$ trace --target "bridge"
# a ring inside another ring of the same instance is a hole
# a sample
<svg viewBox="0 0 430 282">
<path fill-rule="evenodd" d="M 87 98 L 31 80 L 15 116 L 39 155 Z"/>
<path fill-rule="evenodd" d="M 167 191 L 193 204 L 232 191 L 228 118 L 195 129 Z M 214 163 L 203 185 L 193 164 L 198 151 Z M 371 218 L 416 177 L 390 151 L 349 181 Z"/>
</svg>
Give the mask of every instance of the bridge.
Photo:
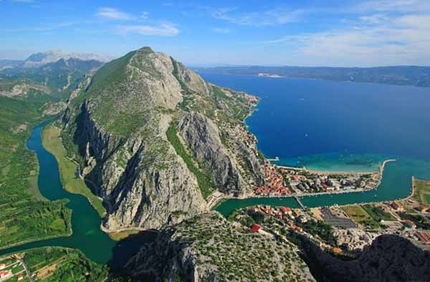
<svg viewBox="0 0 430 282">
<path fill-rule="evenodd" d="M 305 210 L 308 208 L 301 202 L 299 197 L 296 195 L 293 196 L 294 198 L 302 209 Z"/>
</svg>

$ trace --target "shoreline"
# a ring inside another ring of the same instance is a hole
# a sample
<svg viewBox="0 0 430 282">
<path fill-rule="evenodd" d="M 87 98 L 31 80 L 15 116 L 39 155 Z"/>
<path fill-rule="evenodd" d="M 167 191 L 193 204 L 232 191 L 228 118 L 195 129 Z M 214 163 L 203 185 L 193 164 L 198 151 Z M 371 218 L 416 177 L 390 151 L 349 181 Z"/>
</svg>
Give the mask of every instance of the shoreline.
<svg viewBox="0 0 430 282">
<path fill-rule="evenodd" d="M 224 195 L 212 201 L 210 205 L 206 205 L 209 210 L 214 210 L 223 202 L 230 199 L 236 199 L 240 200 L 256 198 L 293 198 L 294 196 L 301 197 L 310 197 L 324 195 L 330 195 L 350 193 L 362 193 L 374 190 L 376 190 L 381 184 L 385 167 L 387 163 L 398 161 L 395 159 L 385 159 L 380 165 L 378 171 L 368 172 L 350 172 L 340 171 L 336 172 L 328 171 L 309 170 L 304 167 L 301 168 L 275 165 L 277 167 L 300 171 L 305 171 L 310 173 L 325 174 L 338 174 L 347 175 L 354 174 L 358 175 L 371 174 L 379 174 L 380 176 L 378 182 L 376 186 L 370 189 L 358 188 L 358 189 L 338 191 L 329 192 L 307 193 L 299 194 L 295 193 L 290 195 L 265 195 L 245 194 L 239 197 L 234 197 L 230 195 Z M 413 195 L 413 190 L 412 194 L 407 197 L 410 197 Z"/>
<path fill-rule="evenodd" d="M 31 243 L 42 241 L 59 238 L 64 238 L 69 237 L 73 235 L 73 231 L 71 225 L 68 233 L 67 234 L 58 236 L 58 235 L 49 236 L 42 238 L 35 239 L 31 239 L 23 241 L 10 245 L 4 247 L 0 247 L 0 252 L 11 248 L 17 247 Z M 0 255 L 0 257 L 8 254 L 7 252 L 6 254 Z M 38 248 L 40 247 L 35 247 Z"/>
<path fill-rule="evenodd" d="M 305 167 L 296 167 L 280 165 L 273 164 L 277 167 L 292 170 L 301 171 L 305 171 L 310 173 L 321 174 L 335 174 L 346 175 L 350 174 L 361 175 L 378 173 L 382 174 L 386 164 L 390 162 L 398 161 L 395 159 L 386 159 L 379 165 L 379 169 L 378 170 L 368 171 L 338 171 L 322 170 L 318 170 L 308 169 Z"/>
</svg>

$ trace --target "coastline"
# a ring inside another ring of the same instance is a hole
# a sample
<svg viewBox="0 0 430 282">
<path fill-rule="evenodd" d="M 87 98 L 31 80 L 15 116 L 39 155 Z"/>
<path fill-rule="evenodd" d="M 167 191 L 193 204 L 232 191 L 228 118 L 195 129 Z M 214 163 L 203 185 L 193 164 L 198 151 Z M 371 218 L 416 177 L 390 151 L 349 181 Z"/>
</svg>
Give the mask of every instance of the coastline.
<svg viewBox="0 0 430 282">
<path fill-rule="evenodd" d="M 253 193 L 244 194 L 239 197 L 234 197 L 230 195 L 224 195 L 216 197 L 213 201 L 209 200 L 206 207 L 210 210 L 214 210 L 223 202 L 230 199 L 241 199 L 264 198 L 292 198 L 296 196 L 300 198 L 301 197 L 311 197 L 323 195 L 348 194 L 346 193 L 362 193 L 370 191 L 375 190 L 379 187 L 382 181 L 383 174 L 387 163 L 398 161 L 395 159 L 388 159 L 383 161 L 377 171 L 367 172 L 357 172 L 335 171 L 337 172 L 329 171 L 309 170 L 304 167 L 302 168 L 283 166 L 277 166 L 277 167 L 300 171 L 305 171 L 310 173 L 325 174 L 336 174 L 349 175 L 354 174 L 358 175 L 371 174 L 379 174 L 380 176 L 378 182 L 376 186 L 370 189 L 359 188 L 351 190 L 335 191 L 329 192 L 307 193 L 298 194 L 296 193 L 289 195 L 256 195 Z M 413 195 L 413 190 L 412 193 L 409 197 Z"/>
<path fill-rule="evenodd" d="M 395 159 L 385 159 L 380 165 L 378 170 L 376 172 L 375 170 L 371 171 L 338 171 L 322 170 L 318 170 L 308 169 L 305 167 L 295 167 L 279 165 L 273 164 L 279 168 L 283 168 L 291 170 L 301 171 L 305 171 L 310 173 L 321 174 L 332 174 L 347 175 L 352 174 L 361 175 L 378 173 L 382 174 L 386 164 L 389 162 L 393 162 L 398 160 Z"/>
</svg>

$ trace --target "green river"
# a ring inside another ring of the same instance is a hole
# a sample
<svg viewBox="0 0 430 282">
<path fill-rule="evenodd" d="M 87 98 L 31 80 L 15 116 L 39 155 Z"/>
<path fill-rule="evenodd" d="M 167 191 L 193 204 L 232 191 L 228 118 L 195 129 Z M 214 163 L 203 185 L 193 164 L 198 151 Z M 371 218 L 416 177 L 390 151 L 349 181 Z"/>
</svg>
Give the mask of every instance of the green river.
<svg viewBox="0 0 430 282">
<path fill-rule="evenodd" d="M 114 248 L 118 249 L 122 245 L 116 243 L 100 230 L 100 218 L 84 196 L 67 193 L 62 187 L 59 175 L 58 165 L 53 155 L 46 151 L 42 145 L 41 131 L 47 122 L 35 127 L 27 144 L 28 148 L 36 152 L 40 167 L 38 181 L 39 190 L 48 200 L 55 200 L 65 198 L 69 199 L 68 207 L 73 210 L 72 221 L 73 235 L 66 237 L 43 240 L 24 244 L 6 249 L 0 250 L 0 255 L 21 251 L 32 248 L 47 246 L 61 246 L 79 249 L 89 258 L 99 263 L 107 263 L 112 257 Z M 421 161 L 404 159 L 398 159 L 398 161 L 386 164 L 381 185 L 376 189 L 370 191 L 339 194 L 301 197 L 302 203 L 308 207 L 326 206 L 335 204 L 342 205 L 369 202 L 392 200 L 407 197 L 411 192 L 411 177 L 430 179 L 430 164 Z M 296 208 L 298 205 L 292 197 L 282 198 L 253 198 L 241 200 L 235 199 L 228 200 L 219 205 L 216 209 L 225 216 L 229 215 L 236 209 L 257 204 L 274 205 L 282 205 Z M 136 244 L 129 247 L 136 250 Z"/>
</svg>

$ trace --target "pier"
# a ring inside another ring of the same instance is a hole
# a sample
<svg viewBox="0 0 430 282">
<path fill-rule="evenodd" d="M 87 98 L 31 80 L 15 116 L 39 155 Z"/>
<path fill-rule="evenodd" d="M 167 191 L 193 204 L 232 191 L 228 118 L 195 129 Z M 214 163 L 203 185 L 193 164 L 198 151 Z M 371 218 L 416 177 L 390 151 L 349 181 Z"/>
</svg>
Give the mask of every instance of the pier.
<svg viewBox="0 0 430 282">
<path fill-rule="evenodd" d="M 276 158 L 268 159 L 267 160 L 267 161 L 272 162 L 278 162 L 279 161 L 279 157 L 274 157 Z"/>
<path fill-rule="evenodd" d="M 305 210 L 308 208 L 301 202 L 299 197 L 296 195 L 293 196 L 294 198 L 302 209 Z"/>
</svg>

